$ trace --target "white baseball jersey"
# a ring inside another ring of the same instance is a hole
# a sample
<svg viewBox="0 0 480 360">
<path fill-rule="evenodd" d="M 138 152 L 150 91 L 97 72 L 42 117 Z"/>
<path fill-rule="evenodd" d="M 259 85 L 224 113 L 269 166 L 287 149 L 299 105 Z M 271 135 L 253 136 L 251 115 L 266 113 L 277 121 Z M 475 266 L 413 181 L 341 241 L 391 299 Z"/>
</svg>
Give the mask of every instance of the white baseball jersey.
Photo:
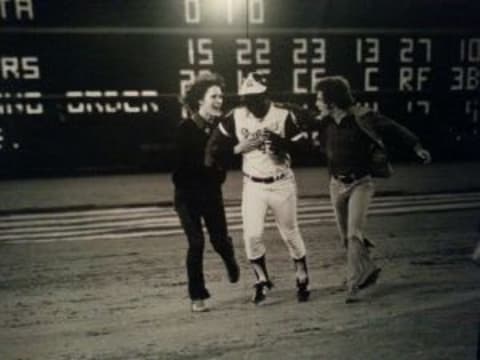
<svg viewBox="0 0 480 360">
<path fill-rule="evenodd" d="M 267 129 L 277 134 L 282 137 L 286 138 L 286 129 L 287 119 L 292 119 L 293 114 L 287 110 L 271 103 L 267 114 L 262 118 L 257 118 L 245 107 L 239 107 L 234 109 L 231 116 L 221 123 L 219 127 L 223 134 L 230 137 L 235 137 L 238 141 L 261 136 L 263 130 Z M 242 171 L 251 176 L 262 178 L 277 176 L 287 172 L 290 168 L 290 155 L 281 156 L 269 152 L 264 146 L 244 154 L 243 153 Z"/>
</svg>

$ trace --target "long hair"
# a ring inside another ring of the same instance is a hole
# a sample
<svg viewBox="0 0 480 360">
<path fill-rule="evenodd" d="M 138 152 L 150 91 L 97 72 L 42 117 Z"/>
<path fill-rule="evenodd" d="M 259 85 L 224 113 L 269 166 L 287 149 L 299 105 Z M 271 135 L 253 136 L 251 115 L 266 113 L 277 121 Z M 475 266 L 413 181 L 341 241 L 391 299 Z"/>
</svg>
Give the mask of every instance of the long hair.
<svg viewBox="0 0 480 360">
<path fill-rule="evenodd" d="M 339 108 L 345 110 L 352 106 L 354 104 L 354 100 L 351 92 L 351 88 L 349 83 L 347 79 L 341 76 L 331 76 L 320 79 L 316 87 L 317 92 L 321 91 L 323 95 L 323 100 L 328 106 L 335 105 Z"/>
<path fill-rule="evenodd" d="M 191 86 L 187 90 L 185 95 L 180 101 L 186 106 L 188 110 L 194 113 L 198 111 L 199 106 L 199 102 L 205 95 L 208 89 L 213 86 L 219 86 L 223 91 L 226 85 L 222 76 L 216 73 L 202 73 L 195 79 Z"/>
</svg>

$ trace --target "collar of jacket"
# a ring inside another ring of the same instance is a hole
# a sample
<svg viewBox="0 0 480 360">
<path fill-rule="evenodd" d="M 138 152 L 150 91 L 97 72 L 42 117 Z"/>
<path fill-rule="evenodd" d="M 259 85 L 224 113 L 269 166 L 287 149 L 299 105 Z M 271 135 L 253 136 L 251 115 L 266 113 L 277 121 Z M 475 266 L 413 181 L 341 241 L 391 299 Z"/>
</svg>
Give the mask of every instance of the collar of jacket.
<svg viewBox="0 0 480 360">
<path fill-rule="evenodd" d="M 209 122 L 197 113 L 195 113 L 192 117 L 193 122 L 202 130 L 206 130 L 204 129 L 208 127 L 212 128 L 214 126 L 214 122 L 212 121 L 211 123 Z"/>
</svg>

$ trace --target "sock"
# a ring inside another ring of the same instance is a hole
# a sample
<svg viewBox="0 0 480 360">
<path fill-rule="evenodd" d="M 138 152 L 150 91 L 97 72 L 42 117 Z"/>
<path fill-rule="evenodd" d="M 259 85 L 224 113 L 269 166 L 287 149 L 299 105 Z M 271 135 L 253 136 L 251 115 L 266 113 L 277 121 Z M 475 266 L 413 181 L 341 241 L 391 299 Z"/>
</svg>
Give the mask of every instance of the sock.
<svg viewBox="0 0 480 360">
<path fill-rule="evenodd" d="M 265 255 L 264 255 L 259 258 L 250 261 L 256 277 L 257 278 L 257 282 L 268 281 L 269 281 L 269 278 L 266 266 L 266 262 Z"/>
<path fill-rule="evenodd" d="M 297 280 L 301 283 L 304 283 L 308 278 L 308 270 L 306 260 L 306 256 L 303 257 L 299 259 L 294 259 L 294 263 L 296 272 L 296 276 Z"/>
</svg>

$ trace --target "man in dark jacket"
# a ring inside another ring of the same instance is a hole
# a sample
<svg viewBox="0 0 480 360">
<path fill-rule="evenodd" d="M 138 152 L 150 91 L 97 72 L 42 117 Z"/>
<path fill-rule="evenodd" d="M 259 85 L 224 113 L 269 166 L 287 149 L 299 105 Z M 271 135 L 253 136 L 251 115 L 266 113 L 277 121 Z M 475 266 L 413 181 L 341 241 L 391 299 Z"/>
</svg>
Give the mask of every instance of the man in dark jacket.
<svg viewBox="0 0 480 360">
<path fill-rule="evenodd" d="M 365 226 L 368 207 L 375 191 L 372 176 L 377 176 L 379 169 L 373 164 L 372 157 L 375 151 L 384 151 L 383 138 L 395 138 L 410 148 L 427 164 L 431 159 L 429 152 L 422 147 L 417 137 L 406 128 L 379 113 L 355 106 L 348 81 L 341 76 L 325 77 L 318 83 L 316 104 L 322 115 L 315 127 L 317 139 L 325 154 L 330 175 L 330 194 L 342 243 L 347 250 L 347 279 L 348 291 L 346 303 L 356 301 L 358 290 L 363 289 L 375 283 L 381 270 L 370 257 L 369 248 L 374 245 L 364 236 L 363 230 Z M 389 164 L 384 162 L 381 176 L 388 176 Z"/>
<path fill-rule="evenodd" d="M 218 117 L 222 115 L 223 95 L 223 79 L 217 74 L 207 74 L 197 78 L 185 96 L 184 101 L 191 114 L 188 119 L 182 120 L 177 129 L 175 141 L 176 147 L 176 164 L 172 177 L 175 188 L 175 208 L 188 241 L 187 264 L 188 287 L 189 295 L 192 301 L 192 312 L 203 312 L 209 310 L 204 300 L 209 298 L 210 294 L 206 287 L 203 271 L 203 257 L 205 242 L 202 226 L 203 220 L 210 236 L 210 240 L 215 250 L 222 258 L 226 266 L 230 282 L 234 283 L 239 280 L 239 268 L 235 259 L 232 241 L 228 235 L 226 219 L 221 188 L 227 172 L 217 167 L 208 167 L 204 166 L 205 148 L 208 140 L 217 124 Z"/>
</svg>

